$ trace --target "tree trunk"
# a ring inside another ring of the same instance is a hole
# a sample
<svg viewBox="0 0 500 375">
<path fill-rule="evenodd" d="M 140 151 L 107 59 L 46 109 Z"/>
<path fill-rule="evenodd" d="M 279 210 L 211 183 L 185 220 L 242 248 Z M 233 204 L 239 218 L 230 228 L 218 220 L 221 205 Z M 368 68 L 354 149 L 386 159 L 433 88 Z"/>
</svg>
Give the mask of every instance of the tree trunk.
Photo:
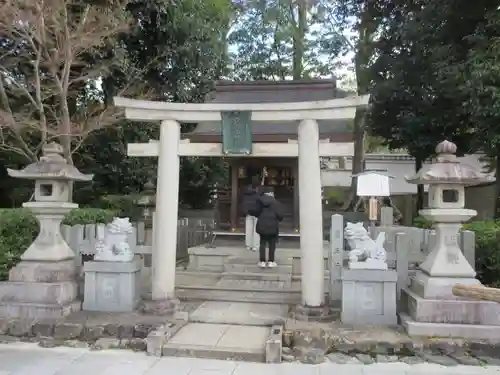
<svg viewBox="0 0 500 375">
<path fill-rule="evenodd" d="M 418 185 L 417 186 L 417 195 L 416 210 L 415 215 L 418 215 L 418 211 L 424 208 L 424 196 L 425 192 L 424 189 L 424 185 L 420 184 Z M 423 165 L 423 161 L 421 157 L 415 157 L 415 171 L 417 172 L 421 169 Z"/>
<path fill-rule="evenodd" d="M 353 137 L 354 139 L 354 153 L 352 163 L 352 175 L 349 199 L 344 206 L 344 210 L 350 211 L 354 210 L 357 202 L 356 198 L 357 186 L 357 179 L 356 175 L 364 171 L 364 147 L 365 129 L 364 125 L 365 121 L 365 111 L 360 110 L 356 110 L 354 121 Z"/>
<path fill-rule="evenodd" d="M 304 73 L 304 69 L 303 65 L 304 61 L 305 42 L 305 38 L 307 26 L 307 1 L 300 1 L 297 6 L 298 8 L 298 13 L 296 26 L 294 31 L 293 40 L 293 79 L 296 80 L 303 78 Z"/>
<path fill-rule="evenodd" d="M 496 148 L 496 172 L 495 170 L 496 178 L 495 184 L 496 190 L 495 211 L 494 218 L 496 219 L 500 219 L 500 143 L 497 143 Z"/>
<path fill-rule="evenodd" d="M 374 22 L 374 18 L 370 11 L 370 7 L 367 5 L 362 8 L 359 16 L 360 22 L 358 29 L 358 40 L 357 49 L 355 57 L 355 66 L 357 89 L 357 95 L 364 95 L 368 93 L 370 82 L 370 77 L 368 69 L 369 64 L 373 51 L 373 47 L 372 36 L 375 31 Z M 352 175 L 349 199 L 344 205 L 344 209 L 351 210 L 356 206 L 357 177 L 355 175 L 363 172 L 365 164 L 365 153 L 364 149 L 366 130 L 365 132 L 366 109 L 357 109 L 355 114 L 353 134 L 354 142 L 354 152 L 352 164 Z"/>
<path fill-rule="evenodd" d="M 453 286 L 452 291 L 453 295 L 458 296 L 465 297 L 476 300 L 484 300 L 489 301 L 500 302 L 500 289 L 494 288 L 486 287 L 482 285 L 467 285 L 457 284 Z"/>
</svg>

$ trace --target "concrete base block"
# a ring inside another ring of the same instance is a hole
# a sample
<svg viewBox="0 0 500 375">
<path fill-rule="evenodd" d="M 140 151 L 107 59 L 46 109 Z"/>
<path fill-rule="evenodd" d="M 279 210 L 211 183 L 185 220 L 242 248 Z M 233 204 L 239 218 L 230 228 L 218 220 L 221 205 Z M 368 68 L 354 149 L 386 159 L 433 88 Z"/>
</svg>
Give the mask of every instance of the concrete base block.
<svg viewBox="0 0 500 375">
<path fill-rule="evenodd" d="M 9 272 L 9 281 L 16 282 L 35 282 L 48 283 L 70 281 L 74 281 L 76 274 L 75 262 L 71 259 L 66 261 L 54 262 L 44 262 L 22 261 L 12 268 Z"/>
<path fill-rule="evenodd" d="M 476 278 L 459 278 L 437 277 L 433 277 L 428 275 L 422 271 L 418 270 L 415 277 L 411 279 L 411 290 L 420 297 L 432 299 L 461 299 L 453 295 L 452 291 L 452 287 L 457 284 L 468 285 L 479 285 L 480 283 Z"/>
<path fill-rule="evenodd" d="M 147 354 L 151 356 L 162 357 L 162 348 L 165 342 L 165 326 L 161 326 L 149 333 L 146 340 L 147 349 Z"/>
<path fill-rule="evenodd" d="M 459 299 L 447 300 L 422 298 L 412 291 L 407 289 L 403 289 L 401 295 L 401 305 L 407 307 L 407 314 L 414 320 L 418 322 L 461 324 L 475 324 L 500 326 L 500 304 L 495 302 Z"/>
<path fill-rule="evenodd" d="M 498 337 L 500 337 L 500 326 L 483 325 L 463 324 L 438 323 L 418 322 L 413 319 L 404 313 L 400 313 L 399 316 L 401 324 L 406 331 L 411 336 L 444 337 L 455 338 L 459 338 L 471 340 L 485 340 L 498 341 Z"/>
<path fill-rule="evenodd" d="M 77 301 L 78 287 L 75 281 L 76 268 L 73 260 L 51 262 L 22 261 L 9 271 L 9 281 L 0 283 L 0 317 L 28 319 L 55 319 L 66 316 L 81 309 L 81 302 Z"/>
<path fill-rule="evenodd" d="M 0 302 L 0 317 L 5 318 L 16 318 L 20 319 L 33 320 L 56 319 L 67 316 L 73 313 L 81 310 L 81 301 L 73 301 L 68 303 L 60 305 L 54 304 L 43 304 L 19 302 Z"/>
<path fill-rule="evenodd" d="M 147 354 L 151 356 L 155 356 L 160 357 L 163 355 L 163 345 L 175 335 L 183 326 L 187 324 L 187 321 L 177 321 L 171 322 L 156 328 L 156 329 L 149 333 L 146 340 L 147 346 Z"/>
<path fill-rule="evenodd" d="M 27 302 L 41 304 L 52 304 L 61 305 L 76 300 L 78 288 L 76 282 L 70 281 L 46 283 L 38 282 L 14 282 L 10 281 L 0 283 L 0 301 L 5 302 Z"/>
<path fill-rule="evenodd" d="M 376 324 L 397 325 L 396 302 L 396 290 L 397 272 L 393 270 L 344 270 L 342 274 L 342 298 L 341 319 L 343 323 L 356 324 Z"/>
<path fill-rule="evenodd" d="M 326 304 L 322 306 L 313 306 L 297 305 L 295 311 L 295 317 L 297 320 L 317 322 L 329 322 L 334 320 L 338 317 L 338 313 L 332 309 L 329 305 Z"/>
<path fill-rule="evenodd" d="M 84 263 L 85 285 L 83 309 L 89 311 L 118 312 L 123 312 L 132 311 L 136 308 L 140 301 L 140 272 L 141 266 L 138 261 L 124 262 L 93 261 Z"/>
<path fill-rule="evenodd" d="M 266 363 L 281 363 L 282 359 L 282 346 L 283 330 L 283 326 L 279 325 L 272 326 L 267 340 L 266 341 L 266 345 L 265 349 L 266 355 Z"/>
</svg>

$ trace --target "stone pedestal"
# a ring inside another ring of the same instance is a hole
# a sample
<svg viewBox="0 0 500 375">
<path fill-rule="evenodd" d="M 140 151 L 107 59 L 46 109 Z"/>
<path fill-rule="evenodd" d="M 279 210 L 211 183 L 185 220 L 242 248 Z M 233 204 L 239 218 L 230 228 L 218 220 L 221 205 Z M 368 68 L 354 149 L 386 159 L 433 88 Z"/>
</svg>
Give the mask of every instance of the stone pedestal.
<svg viewBox="0 0 500 375">
<path fill-rule="evenodd" d="M 54 319 L 65 316 L 75 311 L 79 311 L 81 307 L 81 302 L 77 300 L 77 284 L 75 280 L 76 271 L 73 259 L 64 261 L 54 262 L 22 261 L 9 271 L 9 281 L 0 283 L 0 317 L 9 318 L 16 318 L 33 320 L 44 319 Z"/>
<path fill-rule="evenodd" d="M 393 270 L 349 270 L 347 269 L 342 271 L 342 298 L 341 319 L 343 323 L 356 324 L 375 324 L 397 325 L 396 296 L 396 292 L 397 272 Z"/>
<path fill-rule="evenodd" d="M 400 319 L 403 326 L 410 335 L 426 336 L 457 337 L 466 339 L 491 340 L 497 340 L 500 335 L 500 304 L 495 302 L 470 300 L 452 295 L 452 289 L 455 284 L 480 284 L 478 280 L 473 278 L 432 277 L 419 270 L 417 274 L 411 281 L 410 287 L 402 289 L 401 298 L 401 305 L 405 310 L 400 313 Z"/>
<path fill-rule="evenodd" d="M 22 261 L 9 271 L 9 281 L 0 283 L 0 316 L 31 319 L 58 318 L 80 310 L 81 302 L 77 300 L 78 288 L 76 281 L 76 266 L 74 260 L 75 255 L 63 239 L 60 230 L 61 221 L 70 210 L 79 206 L 68 202 L 30 202 L 22 205 L 33 211 L 40 225 L 40 231 L 38 236 L 21 257 Z"/>
<path fill-rule="evenodd" d="M 85 287 L 83 309 L 89 311 L 120 312 L 124 312 L 133 311 L 137 306 L 140 300 L 140 273 L 141 265 L 138 261 L 124 262 L 100 261 L 85 262 L 84 268 L 85 278 Z"/>
</svg>

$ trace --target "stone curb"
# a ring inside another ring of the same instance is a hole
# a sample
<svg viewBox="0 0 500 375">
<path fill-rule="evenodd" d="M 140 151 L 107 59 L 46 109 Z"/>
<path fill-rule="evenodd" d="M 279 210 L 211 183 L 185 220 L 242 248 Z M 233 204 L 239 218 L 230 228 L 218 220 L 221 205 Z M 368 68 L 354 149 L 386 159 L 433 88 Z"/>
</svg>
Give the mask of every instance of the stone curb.
<svg viewBox="0 0 500 375">
<path fill-rule="evenodd" d="M 379 341 L 371 340 L 360 342 L 333 342 L 329 340 L 327 335 L 321 334 L 314 336 L 310 336 L 307 331 L 284 331 L 284 346 L 282 350 L 282 360 L 289 362 L 297 361 L 310 364 L 319 364 L 325 361 L 340 364 L 365 364 L 395 362 L 401 362 L 409 364 L 414 364 L 426 362 L 436 363 L 445 366 L 463 365 L 478 366 L 487 364 L 492 365 L 500 365 L 500 344 L 484 342 L 469 342 L 462 340 L 455 340 L 444 338 L 411 338 L 397 342 Z M 287 339 L 287 334 L 292 336 Z"/>
<path fill-rule="evenodd" d="M 146 339 L 158 326 L 158 324 L 123 324 L 119 323 L 115 324 L 104 324 L 100 325 L 50 320 L 39 321 L 20 319 L 0 319 L 0 337 L 11 337 L 8 339 L 0 339 L 0 342 L 5 341 L 21 341 L 40 342 L 41 346 L 51 347 L 58 346 L 78 346 L 75 342 L 82 342 L 81 347 L 86 343 L 92 348 L 96 350 L 106 348 L 119 348 L 146 351 Z"/>
<path fill-rule="evenodd" d="M 281 363 L 282 359 L 282 349 L 283 329 L 283 325 L 272 325 L 269 335 L 266 341 L 265 352 L 266 363 Z"/>
<path fill-rule="evenodd" d="M 164 325 L 160 326 L 153 330 L 149 333 L 146 340 L 147 346 L 147 354 L 151 356 L 161 357 L 163 354 L 163 348 L 164 344 L 168 342 L 180 329 L 188 323 L 188 321 L 183 319 Z"/>
</svg>

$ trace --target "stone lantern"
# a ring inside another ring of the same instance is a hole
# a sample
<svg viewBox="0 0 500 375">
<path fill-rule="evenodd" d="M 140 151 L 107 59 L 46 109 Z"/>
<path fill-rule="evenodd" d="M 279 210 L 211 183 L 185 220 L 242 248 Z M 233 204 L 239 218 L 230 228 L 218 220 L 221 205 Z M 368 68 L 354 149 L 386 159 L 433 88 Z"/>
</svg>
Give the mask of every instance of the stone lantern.
<svg viewBox="0 0 500 375">
<path fill-rule="evenodd" d="M 77 286 L 75 282 L 76 265 L 74 261 L 75 253 L 64 240 L 60 231 L 61 222 L 68 212 L 78 207 L 76 203 L 71 203 L 70 188 L 71 183 L 77 181 L 91 181 L 93 176 L 81 174 L 74 166 L 68 164 L 62 156 L 62 147 L 56 143 L 51 143 L 44 146 L 43 155 L 38 162 L 33 163 L 21 170 L 7 169 L 9 176 L 16 178 L 35 180 L 34 201 L 25 203 L 22 206 L 28 208 L 35 214 L 40 226 L 40 230 L 36 239 L 21 256 L 21 262 L 10 271 L 9 282 L 0 283 L 0 300 L 9 302 L 0 302 L 0 316 L 27 317 L 31 318 L 56 317 L 68 314 L 73 310 L 80 308 L 80 303 L 75 301 L 77 296 Z"/>
<path fill-rule="evenodd" d="M 412 280 L 410 286 L 402 291 L 402 307 L 408 309 L 400 314 L 402 323 L 411 335 L 448 336 L 480 339 L 484 338 L 489 329 L 477 325 L 489 326 L 497 336 L 500 332 L 500 303 L 497 307 L 486 301 L 471 301 L 460 299 L 453 295 L 452 289 L 455 284 L 470 285 L 481 284 L 475 277 L 476 273 L 472 265 L 468 262 L 459 246 L 460 231 L 462 224 L 477 214 L 475 210 L 465 209 L 465 187 L 491 181 L 493 179 L 470 166 L 459 162 L 455 154 L 457 149 L 455 144 L 445 140 L 436 147 L 437 156 L 433 163 L 426 165 L 407 181 L 411 183 L 428 185 L 428 208 L 419 211 L 420 215 L 434 223 L 435 235 L 434 245 Z"/>
<path fill-rule="evenodd" d="M 435 223 L 436 239 L 434 248 L 419 267 L 421 271 L 418 277 L 419 282 L 428 287 L 438 287 L 432 293 L 439 293 L 438 289 L 444 282 L 443 278 L 465 278 L 471 283 L 480 283 L 474 278 L 476 273 L 463 254 L 458 244 L 458 235 L 462 224 L 478 214 L 475 210 L 465 209 L 465 186 L 475 185 L 492 180 L 469 165 L 462 164 L 458 161 L 455 154 L 457 149 L 455 144 L 445 140 L 436 147 L 437 156 L 435 162 L 425 166 L 414 176 L 406 180 L 411 183 L 429 185 L 428 194 L 428 209 L 421 210 L 418 214 Z"/>
</svg>

